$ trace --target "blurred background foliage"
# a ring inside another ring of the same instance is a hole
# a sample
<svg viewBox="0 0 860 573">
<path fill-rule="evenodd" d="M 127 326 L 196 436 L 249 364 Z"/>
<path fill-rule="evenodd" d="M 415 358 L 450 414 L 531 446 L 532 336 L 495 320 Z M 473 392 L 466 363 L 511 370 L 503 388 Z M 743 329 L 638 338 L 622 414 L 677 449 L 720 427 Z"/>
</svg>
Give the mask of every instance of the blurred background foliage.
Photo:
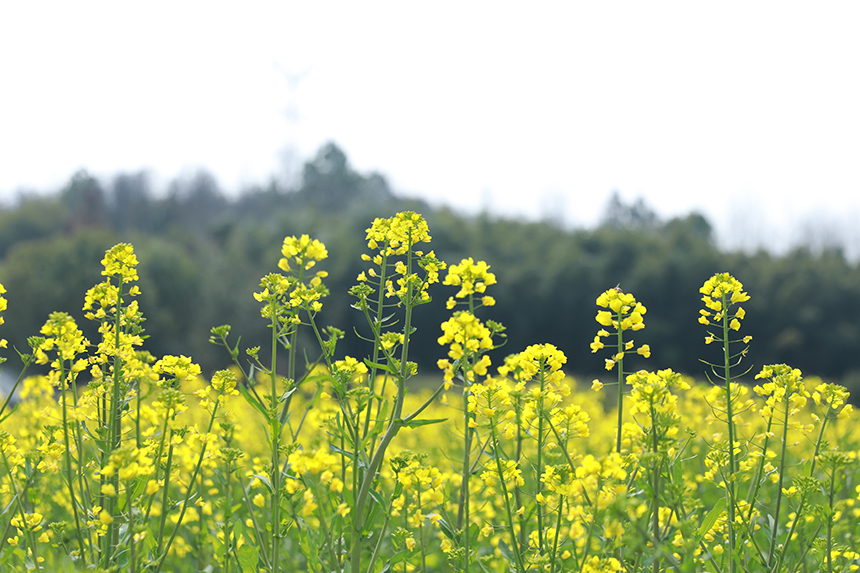
<svg viewBox="0 0 860 573">
<path fill-rule="evenodd" d="M 469 256 L 489 262 L 499 281 L 490 289 L 498 304 L 479 313 L 507 326 L 508 344 L 495 352 L 494 363 L 532 343 L 551 342 L 568 354 L 568 370 L 589 380 L 602 372 L 603 356 L 590 354 L 589 345 L 597 329 L 595 298 L 618 283 L 647 306 L 646 329 L 636 335 L 636 344 L 649 343 L 653 357 L 633 364 L 632 368 L 667 368 L 702 377 L 707 369 L 698 358 L 718 360 L 719 349 L 704 346 L 705 328 L 697 322 L 701 284 L 715 272 L 728 271 L 740 279 L 751 296 L 742 333 L 754 336 L 746 363 L 757 372 L 761 365 L 783 362 L 860 391 L 860 267 L 837 248 L 799 248 L 780 256 L 767 252 L 726 252 L 717 248 L 709 222 L 697 213 L 663 221 L 642 200 L 626 205 L 615 195 L 608 203 L 601 225 L 591 229 L 568 229 L 551 220 L 531 222 L 481 214 L 470 216 L 395 195 L 382 175 L 357 173 L 337 145 L 327 144 L 304 166 L 299 183 L 289 187 L 272 180 L 268 185 L 246 190 L 234 198 L 226 195 L 212 176 L 203 171 L 173 181 L 158 194 L 146 172 L 119 175 L 106 182 L 80 171 L 58 193 L 21 195 L 15 203 L 0 210 L 0 282 L 7 288 L 8 308 L 2 335 L 18 349 L 26 349 L 26 338 L 37 333 L 51 311 L 70 311 L 92 340 L 96 330 L 83 319 L 81 308 L 85 291 L 99 280 L 104 251 L 117 242 L 132 242 L 140 260 L 141 307 L 146 317 L 147 349 L 154 354 L 190 354 L 208 373 L 226 365 L 226 353 L 208 342 L 210 327 L 230 323 L 244 346 L 266 345 L 267 327 L 252 296 L 262 276 L 275 270 L 284 236 L 307 233 L 327 244 L 330 257 L 321 267 L 331 273 L 326 282 L 331 291 L 320 320 L 347 331 L 338 353 L 364 357 L 369 346 L 358 337 L 364 323 L 346 293 L 364 267 L 359 255 L 366 250 L 364 232 L 373 219 L 412 209 L 428 218 L 436 254 L 450 264 Z M 436 284 L 433 302 L 417 310 L 414 356 L 424 374 L 436 374 L 435 362 L 446 353 L 435 341 L 448 314 L 443 303 L 455 290 Z"/>
</svg>

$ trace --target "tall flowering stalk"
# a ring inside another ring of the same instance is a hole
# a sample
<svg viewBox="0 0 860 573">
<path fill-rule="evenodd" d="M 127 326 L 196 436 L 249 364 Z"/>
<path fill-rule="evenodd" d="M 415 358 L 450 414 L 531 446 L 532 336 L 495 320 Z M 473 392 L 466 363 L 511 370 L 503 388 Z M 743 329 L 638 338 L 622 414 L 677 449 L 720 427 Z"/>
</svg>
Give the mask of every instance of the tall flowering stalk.
<svg viewBox="0 0 860 573">
<path fill-rule="evenodd" d="M 507 457 L 502 450 L 500 428 L 502 422 L 513 417 L 514 412 L 508 409 L 511 405 L 511 389 L 506 380 L 489 377 L 483 383 L 473 385 L 469 400 L 469 410 L 475 414 L 475 418 L 470 423 L 472 427 L 488 430 L 493 463 L 480 475 L 491 499 L 495 494 L 498 487 L 500 491 L 505 511 L 506 523 L 514 558 L 511 567 L 519 573 L 523 573 L 526 569 L 523 543 L 517 533 L 513 516 L 520 510 L 512 508 L 513 491 L 525 484 L 518 460 Z M 508 425 L 502 432 L 506 437 L 512 437 L 512 433 L 506 429 L 512 427 Z"/>
<path fill-rule="evenodd" d="M 283 455 L 283 429 L 288 417 L 293 394 L 305 379 L 296 379 L 298 329 L 303 323 L 301 312 L 311 317 L 322 308 L 321 299 L 329 293 L 321 280 L 327 276 L 327 271 L 311 272 L 318 262 L 328 258 L 328 253 L 324 244 L 305 235 L 298 237 L 293 236 L 284 238 L 278 267 L 289 274 L 271 273 L 262 278 L 260 285 L 262 291 L 254 293 L 254 298 L 263 304 L 260 315 L 268 320 L 271 331 L 270 361 L 266 366 L 258 359 L 259 348 L 249 349 L 248 353 L 252 361 L 251 373 L 243 371 L 249 389 L 240 388 L 245 399 L 266 418 L 270 443 L 270 466 L 267 484 L 272 494 L 271 513 L 271 535 L 269 539 L 270 570 L 279 572 L 283 530 L 281 512 L 281 501 L 285 471 Z M 226 325 L 212 329 L 212 342 L 227 347 L 237 367 L 242 368 L 238 361 L 238 344 L 232 348 L 227 341 L 230 327 Z M 260 396 L 254 389 L 253 371 L 256 367 L 269 379 L 269 396 Z M 279 346 L 287 347 L 288 351 L 287 379 L 283 379 L 277 374 L 278 366 Z"/>
<path fill-rule="evenodd" d="M 596 320 L 601 326 L 614 328 L 615 332 L 614 341 L 608 345 L 613 351 L 611 358 L 605 359 L 605 368 L 609 371 L 617 366 L 617 429 L 616 452 L 621 453 L 622 439 L 624 384 L 625 379 L 624 364 L 624 355 L 635 347 L 634 341 L 625 339 L 625 331 L 638 331 L 645 327 L 643 317 L 647 310 L 641 303 L 637 302 L 632 294 L 623 292 L 617 287 L 600 294 L 596 301 L 597 306 L 608 310 L 597 311 Z M 610 336 L 610 332 L 605 329 L 600 329 L 590 346 L 593 354 L 607 346 L 602 340 Z M 646 344 L 639 347 L 635 352 L 647 358 L 650 356 L 650 347 Z M 599 390 L 604 385 L 595 380 L 592 388 Z"/>
<path fill-rule="evenodd" d="M 808 475 L 795 477 L 795 485 L 783 492 L 801 497 L 787 534 L 785 545 L 795 539 L 796 531 L 807 508 L 807 501 L 815 491 L 822 489 L 822 482 L 813 478 L 818 461 L 825 461 L 825 470 L 829 479 L 828 506 L 831 510 L 826 516 L 826 562 L 828 571 L 832 571 L 832 521 L 833 489 L 837 480 L 836 472 L 843 467 L 841 456 L 831 454 L 832 450 L 821 452 L 826 443 L 823 438 L 828 423 L 840 419 L 848 419 L 853 411 L 853 406 L 846 403 L 850 395 L 844 386 L 821 383 L 811 395 L 817 407 L 825 409 L 822 415 L 813 414 L 813 419 L 820 424 Z M 776 561 L 769 569 L 775 573 L 780 571 L 786 554 L 785 546 L 777 555 Z M 808 547 L 813 546 L 810 540 Z"/>
<path fill-rule="evenodd" d="M 390 413 L 379 428 L 381 435 L 378 444 L 373 438 L 365 469 L 355 465 L 354 509 L 351 513 L 353 530 L 350 564 L 353 573 L 360 573 L 363 538 L 370 516 L 368 505 L 371 490 L 390 444 L 401 428 L 419 426 L 444 420 L 420 421 L 416 419 L 435 399 L 445 386 L 440 386 L 424 404 L 407 416 L 403 415 L 408 379 L 415 374 L 417 367 L 408 360 L 415 308 L 430 301 L 429 286 L 439 281 L 439 272 L 446 268 L 446 264 L 438 259 L 432 251 L 426 254 L 419 247 L 421 243 L 429 243 L 431 238 L 426 220 L 415 212 L 402 212 L 389 219 L 376 219 L 367 231 L 368 248 L 378 252 L 372 256 L 366 254 L 361 257 L 374 265 L 358 277 L 360 284 L 351 289 L 350 293 L 357 298 L 356 307 L 364 314 L 372 333 L 373 358 L 368 364 L 371 368 L 368 384 L 372 394 L 376 393 L 375 382 L 377 372 L 385 372 L 385 380 L 392 379 L 396 386 L 396 393 Z M 385 308 L 403 308 L 403 329 L 392 330 L 391 316 L 386 317 Z M 385 411 L 380 399 L 377 412 Z"/>
<path fill-rule="evenodd" d="M 660 552 L 664 537 L 660 520 L 661 508 L 661 491 L 664 469 L 668 471 L 669 457 L 667 450 L 674 441 L 680 419 L 677 413 L 677 397 L 670 391 L 674 389 L 685 390 L 691 388 L 679 375 L 670 369 L 655 372 L 640 371 L 628 377 L 628 382 L 632 388 L 631 393 L 632 405 L 630 409 L 630 415 L 644 414 L 647 421 L 641 424 L 643 431 L 642 437 L 652 461 L 650 490 L 652 495 L 651 504 L 651 542 L 658 551 L 652 563 L 652 572 L 657 573 L 660 568 Z"/>
<path fill-rule="evenodd" d="M 461 475 L 462 480 L 459 494 L 456 530 L 461 531 L 464 557 L 463 570 L 469 573 L 471 555 L 469 530 L 470 526 L 470 477 L 474 472 L 472 456 L 474 430 L 471 426 L 473 416 L 468 407 L 471 386 L 476 382 L 476 376 L 486 376 L 491 361 L 486 353 L 496 347 L 492 337 L 502 334 L 504 328 L 499 324 L 488 320 L 486 327 L 475 315 L 476 308 L 483 306 L 493 306 L 496 302 L 491 296 L 485 295 L 486 287 L 496 283 L 496 276 L 489 271 L 490 266 L 484 261 L 475 262 L 472 258 L 462 260 L 460 265 L 450 265 L 443 284 L 460 287 L 458 292 L 446 302 L 449 310 L 461 305 L 467 306 L 467 310 L 458 311 L 447 321 L 441 324 L 443 335 L 437 340 L 440 345 L 450 345 L 447 359 L 440 359 L 436 365 L 443 370 L 446 389 L 450 388 L 456 376 L 462 384 L 463 410 L 463 457 Z"/>
<path fill-rule="evenodd" d="M 37 364 L 47 364 L 49 360 L 47 352 L 56 353 L 56 357 L 50 364 L 61 393 L 64 451 L 66 487 L 69 494 L 77 531 L 77 539 L 80 552 L 84 556 L 90 539 L 85 543 L 82 533 L 81 520 L 79 509 L 86 494 L 79 469 L 83 467 L 82 438 L 80 428 L 76 421 L 72 425 L 72 419 L 77 420 L 77 415 L 70 419 L 70 414 L 77 409 L 77 394 L 76 383 L 77 375 L 87 367 L 88 361 L 77 356 L 85 353 L 89 343 L 70 315 L 63 312 L 53 312 L 39 332 L 44 335 L 34 353 Z M 79 473 L 78 478 L 79 492 L 75 493 L 75 478 L 72 471 L 73 451 L 75 455 L 75 464 Z M 70 393 L 74 395 L 74 403 L 70 406 L 67 399 Z"/>
<path fill-rule="evenodd" d="M 100 437 L 105 445 L 100 451 L 100 467 L 107 467 L 112 454 L 122 446 L 122 421 L 133 392 L 131 383 L 143 368 L 135 350 L 143 344 L 141 323 L 143 318 L 136 301 L 130 299 L 140 293 L 139 286 L 131 284 L 138 280 L 137 267 L 138 262 L 131 244 L 121 243 L 108 250 L 102 261 L 104 268 L 102 274 L 108 279 L 96 285 L 86 293 L 84 307 L 85 317 L 98 322 L 102 338 L 95 355 L 90 358 L 92 380 L 89 385 L 90 390 L 101 395 L 99 414 L 101 433 Z M 109 495 L 119 487 L 119 477 L 100 474 L 100 521 L 105 527 L 100 561 L 103 568 L 114 560 L 117 551 L 120 531 L 116 520 L 120 512 L 116 495 Z"/>
<path fill-rule="evenodd" d="M 729 572 L 734 573 L 737 567 L 735 522 L 736 494 L 735 474 L 738 470 L 738 466 L 734 404 L 736 400 L 736 391 L 732 368 L 738 365 L 747 352 L 747 345 L 752 337 L 733 338 L 735 332 L 739 331 L 746 312 L 739 304 L 749 300 L 749 295 L 743 291 L 742 283 L 727 273 L 718 273 L 706 281 L 700 290 L 706 308 L 699 311 L 699 322 L 706 326 L 717 328 L 709 331 L 705 340 L 706 344 L 718 343 L 723 345 L 723 363 L 719 365 L 705 362 L 711 366 L 713 375 L 724 383 L 726 409 L 724 413 L 726 418 L 728 441 L 726 448 L 728 459 L 728 468 L 725 476 L 729 551 Z M 731 344 L 743 343 L 743 348 L 733 353 Z"/>
</svg>

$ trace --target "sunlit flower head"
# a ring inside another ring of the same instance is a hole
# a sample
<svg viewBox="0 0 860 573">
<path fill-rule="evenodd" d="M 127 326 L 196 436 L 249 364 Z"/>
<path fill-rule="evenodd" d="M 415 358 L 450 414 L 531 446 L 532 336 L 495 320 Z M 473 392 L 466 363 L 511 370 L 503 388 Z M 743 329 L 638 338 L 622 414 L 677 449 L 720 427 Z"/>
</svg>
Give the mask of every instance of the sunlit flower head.
<svg viewBox="0 0 860 573">
<path fill-rule="evenodd" d="M 297 266 L 306 270 L 310 269 L 319 261 L 326 259 L 328 255 L 325 245 L 318 240 L 312 239 L 306 234 L 298 238 L 294 236 L 286 237 L 284 240 L 281 252 L 284 257 L 280 259 L 278 267 L 288 273 L 291 269 L 291 262 L 295 262 Z"/>
<path fill-rule="evenodd" d="M 443 284 L 455 286 L 459 286 L 460 289 L 455 296 L 457 298 L 464 298 L 473 294 L 483 294 L 488 286 L 496 284 L 496 278 L 494 274 L 488 271 L 490 267 L 485 261 L 478 261 L 476 264 L 470 256 L 468 259 L 463 259 L 459 265 L 452 265 L 448 268 L 448 272 Z M 488 307 L 494 302 L 491 297 L 484 297 L 487 301 L 481 301 Z M 489 301 L 491 304 L 485 304 Z"/>
<path fill-rule="evenodd" d="M 706 325 L 717 323 L 722 323 L 725 318 L 731 329 L 736 331 L 740 329 L 740 322 L 745 316 L 745 310 L 739 306 L 731 311 L 731 307 L 749 300 L 749 295 L 743 291 L 742 283 L 727 273 L 717 273 L 707 280 L 700 289 L 706 309 L 700 310 L 699 323 Z"/>
<path fill-rule="evenodd" d="M 138 280 L 136 268 L 138 262 L 136 256 L 133 251 L 133 245 L 125 243 L 121 243 L 116 245 L 107 251 L 102 261 L 104 268 L 101 274 L 109 277 L 118 275 L 122 278 L 122 282 L 126 283 Z"/>
</svg>

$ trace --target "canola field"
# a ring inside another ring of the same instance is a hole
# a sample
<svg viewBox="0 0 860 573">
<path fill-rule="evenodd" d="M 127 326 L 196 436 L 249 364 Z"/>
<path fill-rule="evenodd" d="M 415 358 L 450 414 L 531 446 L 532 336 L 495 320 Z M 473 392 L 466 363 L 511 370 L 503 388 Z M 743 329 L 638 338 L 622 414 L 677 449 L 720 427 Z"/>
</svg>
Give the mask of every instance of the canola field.
<svg viewBox="0 0 860 573">
<path fill-rule="evenodd" d="M 145 351 L 145 312 L 137 303 L 137 261 L 132 245 L 119 244 L 104 254 L 102 280 L 81 298 L 86 318 L 98 324 L 99 340 L 87 340 L 69 313 L 55 311 L 13 359 L 23 361 L 18 403 L 3 397 L 0 415 L 0 571 L 235 572 L 600 572 L 767 572 L 854 571 L 860 568 L 860 441 L 847 391 L 780 363 L 749 372 L 744 360 L 756 344 L 744 331 L 744 303 L 755 295 L 725 271 L 703 278 L 700 315 L 704 382 L 668 370 L 625 370 L 625 357 L 648 358 L 652 349 L 633 340 L 648 323 L 646 303 L 617 287 L 595 294 L 594 359 L 607 368 L 604 380 L 578 381 L 566 374 L 564 350 L 538 341 L 494 363 L 489 353 L 505 341 L 505 327 L 492 320 L 494 274 L 485 261 L 445 262 L 436 258 L 425 219 L 410 211 L 372 222 L 366 232 L 365 268 L 350 291 L 355 310 L 365 316 L 366 357 L 341 356 L 336 345 L 345 333 L 316 319 L 326 300 L 326 246 L 307 236 L 285 238 L 279 268 L 262 278 L 256 297 L 261 309 L 260 328 L 271 328 L 271 348 L 245 348 L 227 324 L 212 328 L 211 339 L 234 365 L 205 379 L 190 356 L 153 356 Z M 451 317 L 438 327 L 439 361 L 417 386 L 417 366 L 409 360 L 414 309 L 432 297 L 446 299 Z M 300 330 L 309 334 L 316 347 L 298 347 Z M 45 365 L 47 376 L 27 376 L 32 365 Z M 0 340 L 7 359 L 17 354 Z"/>
</svg>

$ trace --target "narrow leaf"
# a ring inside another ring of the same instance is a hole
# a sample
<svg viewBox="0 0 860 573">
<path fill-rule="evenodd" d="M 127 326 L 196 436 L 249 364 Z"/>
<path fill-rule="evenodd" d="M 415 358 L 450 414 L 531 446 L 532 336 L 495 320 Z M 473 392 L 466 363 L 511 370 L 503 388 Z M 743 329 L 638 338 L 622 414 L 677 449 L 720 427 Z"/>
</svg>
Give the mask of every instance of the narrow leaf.
<svg viewBox="0 0 860 573">
<path fill-rule="evenodd" d="M 430 419 L 418 420 L 414 419 L 407 422 L 402 420 L 402 427 L 409 428 L 415 428 L 423 426 L 441 423 L 447 421 L 448 418 L 441 419 Z"/>
<path fill-rule="evenodd" d="M 726 505 L 726 499 L 721 497 L 708 514 L 700 526 L 699 530 L 697 532 L 698 539 L 701 540 L 708 531 L 713 527 Z"/>
</svg>

